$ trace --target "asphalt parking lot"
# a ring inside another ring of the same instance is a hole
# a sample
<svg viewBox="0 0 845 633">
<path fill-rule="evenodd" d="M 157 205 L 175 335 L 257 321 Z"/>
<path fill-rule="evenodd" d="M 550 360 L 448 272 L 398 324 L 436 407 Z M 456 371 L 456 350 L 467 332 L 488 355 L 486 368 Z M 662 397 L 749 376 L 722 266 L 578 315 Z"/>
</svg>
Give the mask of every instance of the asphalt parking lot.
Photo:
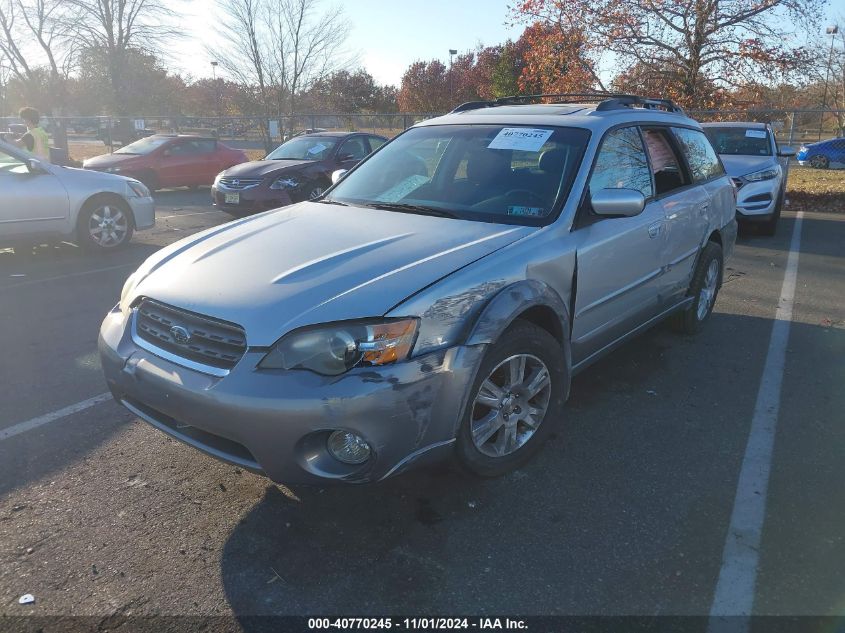
<svg viewBox="0 0 845 633">
<path fill-rule="evenodd" d="M 90 615 L 105 621 L 128 613 L 193 615 L 326 614 L 550 614 L 703 615 L 710 612 L 723 566 L 723 555 L 761 383 L 777 395 L 769 491 L 762 490 L 765 513 L 753 597 L 755 614 L 845 615 L 845 496 L 842 491 L 845 456 L 845 214 L 806 213 L 803 217 L 793 311 L 781 382 L 773 387 L 764 371 L 796 218 L 787 212 L 775 237 L 741 236 L 711 321 L 703 334 L 689 339 L 658 326 L 576 377 L 560 429 L 535 461 L 502 480 L 475 480 L 447 466 L 429 468 L 375 485 L 318 489 L 282 486 L 216 461 L 158 433 L 106 398 L 96 351 L 97 329 L 133 268 L 157 248 L 227 219 L 207 205 L 208 191 L 159 193 L 156 229 L 142 233 L 121 253 L 95 257 L 67 244 L 22 254 L 0 251 L 0 522 L 0 615 Z M 35 604 L 18 605 L 19 596 L 33 593 Z"/>
</svg>

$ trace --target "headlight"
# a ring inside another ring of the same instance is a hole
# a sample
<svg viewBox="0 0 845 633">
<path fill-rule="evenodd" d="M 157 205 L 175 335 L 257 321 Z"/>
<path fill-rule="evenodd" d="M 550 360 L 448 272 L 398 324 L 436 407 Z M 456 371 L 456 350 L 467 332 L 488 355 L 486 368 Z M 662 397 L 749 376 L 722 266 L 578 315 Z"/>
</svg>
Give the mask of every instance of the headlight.
<svg viewBox="0 0 845 633">
<path fill-rule="evenodd" d="M 749 182 L 754 182 L 767 180 L 771 179 L 776 178 L 779 173 L 779 169 L 775 168 L 766 169 L 748 174 L 742 177 L 745 180 Z"/>
<path fill-rule="evenodd" d="M 130 180 L 127 184 L 129 188 L 135 196 L 143 198 L 150 196 L 150 192 L 148 188 L 142 183 L 134 180 Z"/>
<path fill-rule="evenodd" d="M 226 170 L 222 171 L 215 176 L 214 182 L 215 186 L 219 181 L 225 172 L 225 171 Z"/>
<path fill-rule="evenodd" d="M 126 280 L 122 288 L 120 296 L 120 300 L 119 304 L 122 310 L 124 307 L 124 302 L 129 294 L 135 287 L 135 281 L 136 273 L 132 273 Z"/>
<path fill-rule="evenodd" d="M 298 181 L 294 178 L 288 177 L 277 178 L 270 186 L 270 189 L 277 190 L 288 189 L 292 189 L 298 187 L 299 185 Z"/>
<path fill-rule="evenodd" d="M 407 358 L 414 344 L 418 327 L 418 319 L 409 319 L 340 323 L 295 331 L 283 337 L 259 363 L 259 369 L 305 369 L 324 375 L 340 375 L 357 366 L 375 366 L 388 364 Z"/>
</svg>

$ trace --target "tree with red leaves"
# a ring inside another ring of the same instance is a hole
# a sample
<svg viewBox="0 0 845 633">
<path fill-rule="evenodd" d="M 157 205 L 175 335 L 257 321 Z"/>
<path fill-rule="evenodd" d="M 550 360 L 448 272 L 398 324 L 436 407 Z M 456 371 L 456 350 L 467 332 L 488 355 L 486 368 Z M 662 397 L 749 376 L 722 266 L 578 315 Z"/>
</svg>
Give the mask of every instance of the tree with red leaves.
<svg viewBox="0 0 845 633">
<path fill-rule="evenodd" d="M 685 106 L 710 107 L 717 105 L 717 88 L 726 91 L 750 81 L 777 80 L 804 66 L 809 54 L 797 43 L 799 31 L 810 32 L 817 27 L 827 0 L 520 0 L 513 9 L 515 17 L 531 25 L 540 24 L 549 32 L 576 37 L 572 59 L 587 61 L 577 72 L 590 71 L 597 86 L 603 87 L 597 76 L 594 55 L 601 51 L 609 51 L 623 73 L 622 82 L 629 87 L 635 78 L 642 80 L 639 89 L 647 87 L 649 81 L 658 86 L 673 86 L 676 99 Z M 536 38 L 530 53 L 553 62 L 555 54 L 546 52 L 542 38 Z M 570 73 L 577 65 L 566 66 Z M 578 82 L 564 82 L 568 86 Z"/>
</svg>

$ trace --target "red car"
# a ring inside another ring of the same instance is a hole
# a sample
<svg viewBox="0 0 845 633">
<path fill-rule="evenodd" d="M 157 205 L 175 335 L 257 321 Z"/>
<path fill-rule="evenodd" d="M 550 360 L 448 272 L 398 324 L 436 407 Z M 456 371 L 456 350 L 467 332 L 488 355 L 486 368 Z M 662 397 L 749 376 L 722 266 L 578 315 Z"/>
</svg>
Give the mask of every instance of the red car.
<svg viewBox="0 0 845 633">
<path fill-rule="evenodd" d="M 155 135 L 136 141 L 117 150 L 113 153 L 99 156 L 84 161 L 82 168 L 118 174 L 134 178 L 141 181 L 152 191 L 163 188 L 184 186 L 193 187 L 212 184 L 218 173 L 234 165 L 247 161 L 248 157 L 243 151 L 229 147 L 214 138 L 189 135 Z"/>
</svg>

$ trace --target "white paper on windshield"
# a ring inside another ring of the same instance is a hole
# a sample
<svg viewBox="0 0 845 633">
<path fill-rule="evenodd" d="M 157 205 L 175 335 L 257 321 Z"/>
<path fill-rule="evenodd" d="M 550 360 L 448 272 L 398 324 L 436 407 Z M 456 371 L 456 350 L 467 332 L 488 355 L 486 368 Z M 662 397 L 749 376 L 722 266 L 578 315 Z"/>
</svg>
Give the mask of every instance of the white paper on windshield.
<svg viewBox="0 0 845 633">
<path fill-rule="evenodd" d="M 489 149 L 514 150 L 533 152 L 538 152 L 552 134 L 552 130 L 524 128 L 503 128 L 492 141 L 488 146 Z"/>
<path fill-rule="evenodd" d="M 745 131 L 745 136 L 751 138 L 756 138 L 765 139 L 767 135 L 765 130 L 758 130 L 750 129 Z"/>
<path fill-rule="evenodd" d="M 326 149 L 326 145 L 322 144 L 323 143 L 318 143 L 309 149 L 308 152 L 310 154 L 318 154 L 322 152 L 322 151 Z"/>
<path fill-rule="evenodd" d="M 376 197 L 376 200 L 380 202 L 397 202 L 421 186 L 429 181 L 429 177 L 416 174 L 404 179 L 397 184 Z"/>
</svg>

